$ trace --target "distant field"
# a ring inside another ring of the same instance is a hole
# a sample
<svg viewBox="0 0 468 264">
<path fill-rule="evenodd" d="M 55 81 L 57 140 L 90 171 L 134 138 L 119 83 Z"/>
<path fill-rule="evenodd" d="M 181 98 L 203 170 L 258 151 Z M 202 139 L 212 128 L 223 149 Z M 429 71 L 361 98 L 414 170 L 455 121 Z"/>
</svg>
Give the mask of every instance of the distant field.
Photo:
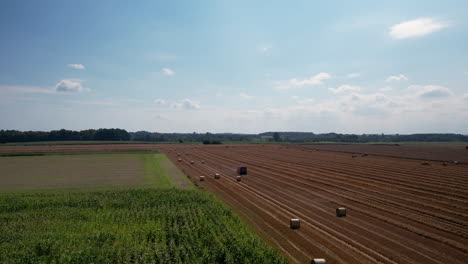
<svg viewBox="0 0 468 264">
<path fill-rule="evenodd" d="M 456 161 L 468 163 L 468 150 L 464 147 L 468 146 L 468 143 L 452 142 L 437 142 L 423 143 L 417 142 L 419 143 L 391 144 L 310 144 L 298 145 L 302 148 L 312 150 L 322 150 L 343 152 L 356 153 L 363 153 L 375 155 L 416 159 L 443 161 Z"/>
<path fill-rule="evenodd" d="M 145 168 L 143 158 L 147 159 L 154 158 L 154 154 L 144 154 L 140 155 L 132 154 L 97 154 L 93 155 L 56 155 L 34 156 L 0 157 L 0 189 L 21 189 L 44 188 L 79 187 L 97 187 L 117 185 L 127 186 L 136 185 L 142 185 L 144 182 Z"/>
</svg>

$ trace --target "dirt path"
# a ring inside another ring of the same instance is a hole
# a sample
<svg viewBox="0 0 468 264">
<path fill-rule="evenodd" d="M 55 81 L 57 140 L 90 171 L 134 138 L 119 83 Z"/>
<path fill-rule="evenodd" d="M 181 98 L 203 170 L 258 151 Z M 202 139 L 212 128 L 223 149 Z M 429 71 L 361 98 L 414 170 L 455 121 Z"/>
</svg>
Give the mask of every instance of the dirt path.
<svg viewBox="0 0 468 264">
<path fill-rule="evenodd" d="M 159 159 L 160 164 L 162 165 L 166 173 L 171 179 L 175 187 L 182 189 L 188 189 L 195 188 L 193 184 L 187 177 L 178 167 L 174 165 L 172 161 L 170 160 L 165 156 L 162 157 L 164 158 Z"/>
</svg>

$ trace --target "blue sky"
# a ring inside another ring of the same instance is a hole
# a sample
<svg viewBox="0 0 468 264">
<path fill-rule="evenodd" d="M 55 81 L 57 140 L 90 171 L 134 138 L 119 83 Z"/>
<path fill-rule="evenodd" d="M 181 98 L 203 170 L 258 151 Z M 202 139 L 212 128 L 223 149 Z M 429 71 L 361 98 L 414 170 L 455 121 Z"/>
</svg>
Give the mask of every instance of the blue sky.
<svg viewBox="0 0 468 264">
<path fill-rule="evenodd" d="M 143 130 L 165 132 L 230 132 L 253 133 L 268 131 L 299 131 L 353 133 L 405 133 L 438 132 L 468 133 L 468 20 L 466 13 L 468 2 L 463 1 L 180 1 L 12 1 L 0 1 L 0 129 L 38 130 L 118 127 L 133 131 Z"/>
</svg>

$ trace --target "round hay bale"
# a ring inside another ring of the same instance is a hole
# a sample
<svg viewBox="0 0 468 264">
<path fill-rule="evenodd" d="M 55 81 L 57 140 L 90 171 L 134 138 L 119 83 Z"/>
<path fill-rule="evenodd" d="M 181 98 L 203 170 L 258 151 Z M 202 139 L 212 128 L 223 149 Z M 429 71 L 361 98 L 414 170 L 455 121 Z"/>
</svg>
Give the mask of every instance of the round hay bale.
<svg viewBox="0 0 468 264">
<path fill-rule="evenodd" d="M 200 176 L 199 179 L 200 177 L 200 181 L 204 181 L 205 180 L 205 176 Z"/>
<path fill-rule="evenodd" d="M 448 163 L 447 162 L 443 162 L 442 165 L 444 166 L 448 166 Z"/>
<path fill-rule="evenodd" d="M 192 161 L 189 162 L 193 165 L 194 163 L 193 159 Z"/>
<path fill-rule="evenodd" d="M 236 176 L 236 181 L 239 182 L 241 181 L 241 176 L 237 175 L 239 176 Z"/>
<path fill-rule="evenodd" d="M 352 157 L 353 158 L 355 158 L 359 156 L 357 154 L 353 154 Z"/>
<path fill-rule="evenodd" d="M 203 160 L 200 161 L 202 162 L 200 163 L 205 164 L 205 161 Z"/>
<path fill-rule="evenodd" d="M 336 210 L 336 216 L 339 217 L 345 217 L 346 215 L 346 208 L 342 207 L 338 208 Z"/>
<path fill-rule="evenodd" d="M 311 264 L 326 264 L 326 260 L 322 258 L 314 258 L 311 262 Z"/>
<path fill-rule="evenodd" d="M 216 179 L 220 179 L 220 174 L 219 173 L 215 173 L 214 178 Z"/>
<path fill-rule="evenodd" d="M 296 218 L 292 218 L 291 220 L 290 218 L 290 228 L 293 229 L 299 229 L 300 227 L 300 220 Z"/>
<path fill-rule="evenodd" d="M 178 162 L 181 162 L 183 160 L 180 158 L 178 158 Z"/>
<path fill-rule="evenodd" d="M 454 161 L 453 163 L 456 165 L 460 164 L 459 163 L 459 161 Z"/>
</svg>

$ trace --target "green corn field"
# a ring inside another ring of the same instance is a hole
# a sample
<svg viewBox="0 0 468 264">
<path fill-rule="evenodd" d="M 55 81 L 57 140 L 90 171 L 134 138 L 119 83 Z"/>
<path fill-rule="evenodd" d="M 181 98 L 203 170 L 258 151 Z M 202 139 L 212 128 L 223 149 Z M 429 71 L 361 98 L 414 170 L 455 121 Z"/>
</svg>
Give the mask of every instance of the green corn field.
<svg viewBox="0 0 468 264">
<path fill-rule="evenodd" d="M 287 263 L 285 259 L 256 235 L 235 215 L 211 194 L 195 189 L 186 190 L 176 189 L 160 189 L 140 187 L 131 189 L 114 189 L 95 191 L 50 191 L 6 193 L 0 194 L 0 263 Z"/>
</svg>

